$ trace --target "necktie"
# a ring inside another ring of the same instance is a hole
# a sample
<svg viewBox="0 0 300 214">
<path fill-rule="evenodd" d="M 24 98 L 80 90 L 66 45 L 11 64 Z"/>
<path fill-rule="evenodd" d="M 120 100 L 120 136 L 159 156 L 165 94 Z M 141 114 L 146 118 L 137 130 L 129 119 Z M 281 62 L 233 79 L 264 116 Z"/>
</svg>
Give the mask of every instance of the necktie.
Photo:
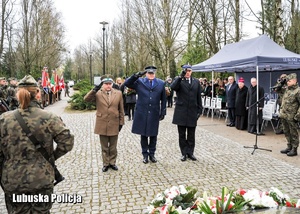
<svg viewBox="0 0 300 214">
<path fill-rule="evenodd" d="M 151 88 L 152 86 L 152 80 L 149 80 L 149 84 Z"/>
<path fill-rule="evenodd" d="M 111 93 L 107 92 L 108 101 L 110 102 L 110 94 Z"/>
</svg>

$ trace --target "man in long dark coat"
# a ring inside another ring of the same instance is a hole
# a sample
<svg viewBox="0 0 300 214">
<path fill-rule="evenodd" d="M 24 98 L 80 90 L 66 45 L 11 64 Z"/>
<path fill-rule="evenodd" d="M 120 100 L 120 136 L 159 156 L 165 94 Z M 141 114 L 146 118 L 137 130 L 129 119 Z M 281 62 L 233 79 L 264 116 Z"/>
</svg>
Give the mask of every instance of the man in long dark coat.
<svg viewBox="0 0 300 214">
<path fill-rule="evenodd" d="M 235 125 L 237 129 L 242 130 L 246 129 L 247 127 L 247 120 L 248 112 L 246 109 L 246 105 L 245 107 L 247 95 L 248 89 L 245 85 L 244 82 L 244 78 L 242 77 L 241 76 L 238 82 L 238 86 L 235 103 L 235 110 L 236 120 Z"/>
<path fill-rule="evenodd" d="M 198 119 L 202 113 L 201 88 L 199 81 L 195 78 L 191 77 L 192 70 L 190 65 L 184 65 L 183 70 L 179 77 L 176 77 L 172 84 L 170 86 L 172 90 L 176 91 L 177 96 L 177 100 L 173 117 L 172 123 L 177 125 L 178 129 L 179 137 L 179 146 L 182 154 L 181 161 L 186 161 L 187 157 L 194 161 L 198 160 L 194 157 L 195 139 L 195 132 L 197 124 Z"/>
<path fill-rule="evenodd" d="M 246 101 L 246 107 L 248 110 L 248 132 L 253 134 L 260 133 L 261 126 L 262 122 L 262 110 L 264 106 L 264 91 L 263 87 L 259 87 L 259 96 L 258 101 L 259 99 L 258 106 L 258 119 L 257 117 L 257 104 L 255 104 L 257 101 L 257 82 L 256 78 L 251 78 L 251 85 L 248 90 Z M 258 120 L 259 126 L 259 130 L 257 130 L 257 120 Z"/>
<path fill-rule="evenodd" d="M 164 81 L 155 77 L 156 67 L 152 66 L 149 66 L 144 69 L 146 70 L 137 73 L 128 78 L 125 82 L 124 85 L 135 90 L 136 90 L 138 96 L 135 113 L 133 121 L 132 129 L 132 133 L 141 135 L 141 143 L 143 158 L 143 163 L 148 163 L 148 156 L 151 162 L 155 163 L 157 161 L 154 155 L 156 150 L 157 138 L 159 125 L 159 121 L 164 119 L 164 117 L 166 114 L 166 96 L 164 84 Z M 140 78 L 145 74 L 146 74 L 146 78 Z M 150 138 L 150 142 L 148 142 L 148 138 Z"/>
<path fill-rule="evenodd" d="M 228 115 L 230 122 L 227 126 L 234 127 L 235 125 L 235 107 L 236 91 L 238 87 L 235 80 L 233 76 L 229 76 L 228 79 L 229 82 L 227 86 L 226 87 L 226 104 L 228 111 Z"/>
</svg>

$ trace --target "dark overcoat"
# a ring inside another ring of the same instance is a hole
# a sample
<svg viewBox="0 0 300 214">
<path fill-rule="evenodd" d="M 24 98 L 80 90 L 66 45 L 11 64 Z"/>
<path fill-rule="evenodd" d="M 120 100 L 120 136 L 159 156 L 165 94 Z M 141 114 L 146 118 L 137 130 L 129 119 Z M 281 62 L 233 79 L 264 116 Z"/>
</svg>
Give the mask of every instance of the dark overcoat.
<svg viewBox="0 0 300 214">
<path fill-rule="evenodd" d="M 248 107 L 248 124 L 256 124 L 257 120 L 257 105 L 255 104 L 257 101 L 257 86 L 254 86 L 253 88 L 252 84 L 248 89 L 248 91 L 246 101 L 246 107 Z M 259 87 L 259 103 L 258 107 L 261 108 L 265 107 L 264 106 L 264 98 L 263 100 L 264 94 L 264 89 L 261 87 Z M 258 119 L 259 117 L 259 124 L 263 123 L 262 122 L 262 110 L 259 110 Z"/>
<path fill-rule="evenodd" d="M 176 91 L 177 97 L 173 119 L 172 123 L 175 124 L 182 126 L 192 127 L 196 127 L 197 125 L 197 115 L 202 113 L 201 89 L 201 87 L 199 82 L 200 81 L 196 79 L 191 77 L 191 84 L 183 78 L 179 77 L 176 77 L 172 84 L 170 86 L 172 90 Z"/>
<path fill-rule="evenodd" d="M 138 134 L 144 136 L 158 136 L 159 122 L 160 117 L 166 115 L 166 97 L 164 83 L 161 79 L 156 78 L 153 80 L 152 87 L 150 86 L 148 78 L 139 78 L 133 75 L 125 81 L 124 85 L 128 87 L 136 90 L 138 97 L 136 104 L 134 118 L 132 128 L 132 133 Z"/>
<path fill-rule="evenodd" d="M 246 105 L 246 101 L 248 89 L 245 85 L 244 87 L 240 89 L 238 86 L 237 90 L 235 104 L 235 115 L 238 116 L 246 116 L 247 114 Z"/>
<path fill-rule="evenodd" d="M 234 81 L 229 89 L 229 85 L 230 87 L 229 83 L 226 87 L 226 96 L 227 108 L 235 108 L 235 107 L 236 91 L 238 87 L 238 86 L 235 81 Z"/>
</svg>

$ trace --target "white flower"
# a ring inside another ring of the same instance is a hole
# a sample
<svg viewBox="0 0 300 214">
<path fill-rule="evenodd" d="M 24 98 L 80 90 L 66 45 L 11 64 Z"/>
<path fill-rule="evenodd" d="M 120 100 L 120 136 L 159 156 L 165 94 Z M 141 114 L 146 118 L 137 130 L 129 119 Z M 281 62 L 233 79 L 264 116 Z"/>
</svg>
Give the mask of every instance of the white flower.
<svg viewBox="0 0 300 214">
<path fill-rule="evenodd" d="M 179 185 L 179 188 L 180 194 L 187 194 L 187 190 L 186 189 L 183 185 Z"/>
<path fill-rule="evenodd" d="M 180 214 L 189 214 L 190 210 L 190 208 L 188 208 L 184 210 L 183 211 L 181 206 L 180 206 L 176 209 L 175 210 Z"/>
<path fill-rule="evenodd" d="M 170 197 L 166 198 L 166 200 L 165 204 L 172 206 L 173 202 L 172 198 L 168 198 Z"/>
<path fill-rule="evenodd" d="M 300 199 L 299 199 L 296 204 L 296 208 L 300 208 Z"/>
<path fill-rule="evenodd" d="M 155 208 L 153 205 L 149 205 L 147 208 L 147 212 L 150 214 L 152 213 Z"/>
<path fill-rule="evenodd" d="M 161 193 L 157 194 L 157 195 L 155 199 L 157 201 L 162 201 L 164 199 L 164 195 Z"/>
<path fill-rule="evenodd" d="M 272 207 L 276 207 L 278 206 L 277 204 L 273 199 L 273 198 L 267 195 L 266 194 L 265 192 L 261 192 L 256 189 L 252 189 L 252 190 L 247 191 L 243 196 L 246 201 L 249 200 L 251 205 L 254 206 Z"/>
<path fill-rule="evenodd" d="M 278 189 L 273 187 L 271 187 L 270 193 L 275 193 L 279 199 L 283 199 L 284 198 L 284 194 Z"/>
<path fill-rule="evenodd" d="M 178 195 L 180 194 L 179 188 L 175 186 L 174 185 L 171 189 L 167 189 L 164 193 L 167 199 L 168 198 L 173 199 Z"/>
<path fill-rule="evenodd" d="M 263 207 L 267 207 L 272 208 L 279 206 L 278 205 L 274 200 L 272 197 L 265 195 L 264 194 L 261 198 L 261 204 Z"/>
</svg>

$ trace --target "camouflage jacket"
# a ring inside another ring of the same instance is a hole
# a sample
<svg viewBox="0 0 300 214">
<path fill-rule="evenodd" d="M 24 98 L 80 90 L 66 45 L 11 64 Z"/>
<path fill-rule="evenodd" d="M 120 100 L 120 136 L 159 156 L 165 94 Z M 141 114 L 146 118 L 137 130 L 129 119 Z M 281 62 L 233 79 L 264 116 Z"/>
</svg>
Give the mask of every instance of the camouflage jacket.
<svg viewBox="0 0 300 214">
<path fill-rule="evenodd" d="M 0 171 L 2 187 L 6 193 L 20 193 L 35 192 L 35 190 L 46 188 L 53 188 L 54 172 L 53 168 L 49 162 L 45 160 L 43 156 L 36 149 L 34 145 L 25 134 L 14 115 L 14 111 L 9 111 L 0 116 Z M 74 137 L 66 127 L 61 118 L 50 112 L 38 108 L 36 102 L 31 102 L 29 108 L 24 110 L 20 109 L 14 110 L 19 111 L 28 127 L 37 140 L 42 143 L 43 146 L 49 154 L 53 154 L 56 160 L 68 152 L 73 148 Z M 56 147 L 54 151 L 53 141 L 58 145 Z"/>
<path fill-rule="evenodd" d="M 7 98 L 7 88 L 9 87 L 5 86 L 0 86 L 0 98 L 4 99 L 5 101 Z"/>
<path fill-rule="evenodd" d="M 280 111 L 280 118 L 288 120 L 293 120 L 300 121 L 300 89 L 298 85 L 298 84 L 288 87 L 287 87 L 287 88 L 282 98 L 282 103 Z"/>
<path fill-rule="evenodd" d="M 18 101 L 16 96 L 17 92 L 17 86 L 15 85 L 11 85 L 8 87 L 7 94 L 7 103 L 9 104 L 10 110 L 14 110 L 14 109 L 18 108 Z"/>
<path fill-rule="evenodd" d="M 275 89 L 274 91 L 278 94 L 278 97 L 277 102 L 280 107 L 282 103 L 282 99 L 285 92 L 287 88 L 287 85 L 286 84 L 282 85 L 281 83 L 276 83 L 275 87 L 274 85 Z"/>
</svg>

